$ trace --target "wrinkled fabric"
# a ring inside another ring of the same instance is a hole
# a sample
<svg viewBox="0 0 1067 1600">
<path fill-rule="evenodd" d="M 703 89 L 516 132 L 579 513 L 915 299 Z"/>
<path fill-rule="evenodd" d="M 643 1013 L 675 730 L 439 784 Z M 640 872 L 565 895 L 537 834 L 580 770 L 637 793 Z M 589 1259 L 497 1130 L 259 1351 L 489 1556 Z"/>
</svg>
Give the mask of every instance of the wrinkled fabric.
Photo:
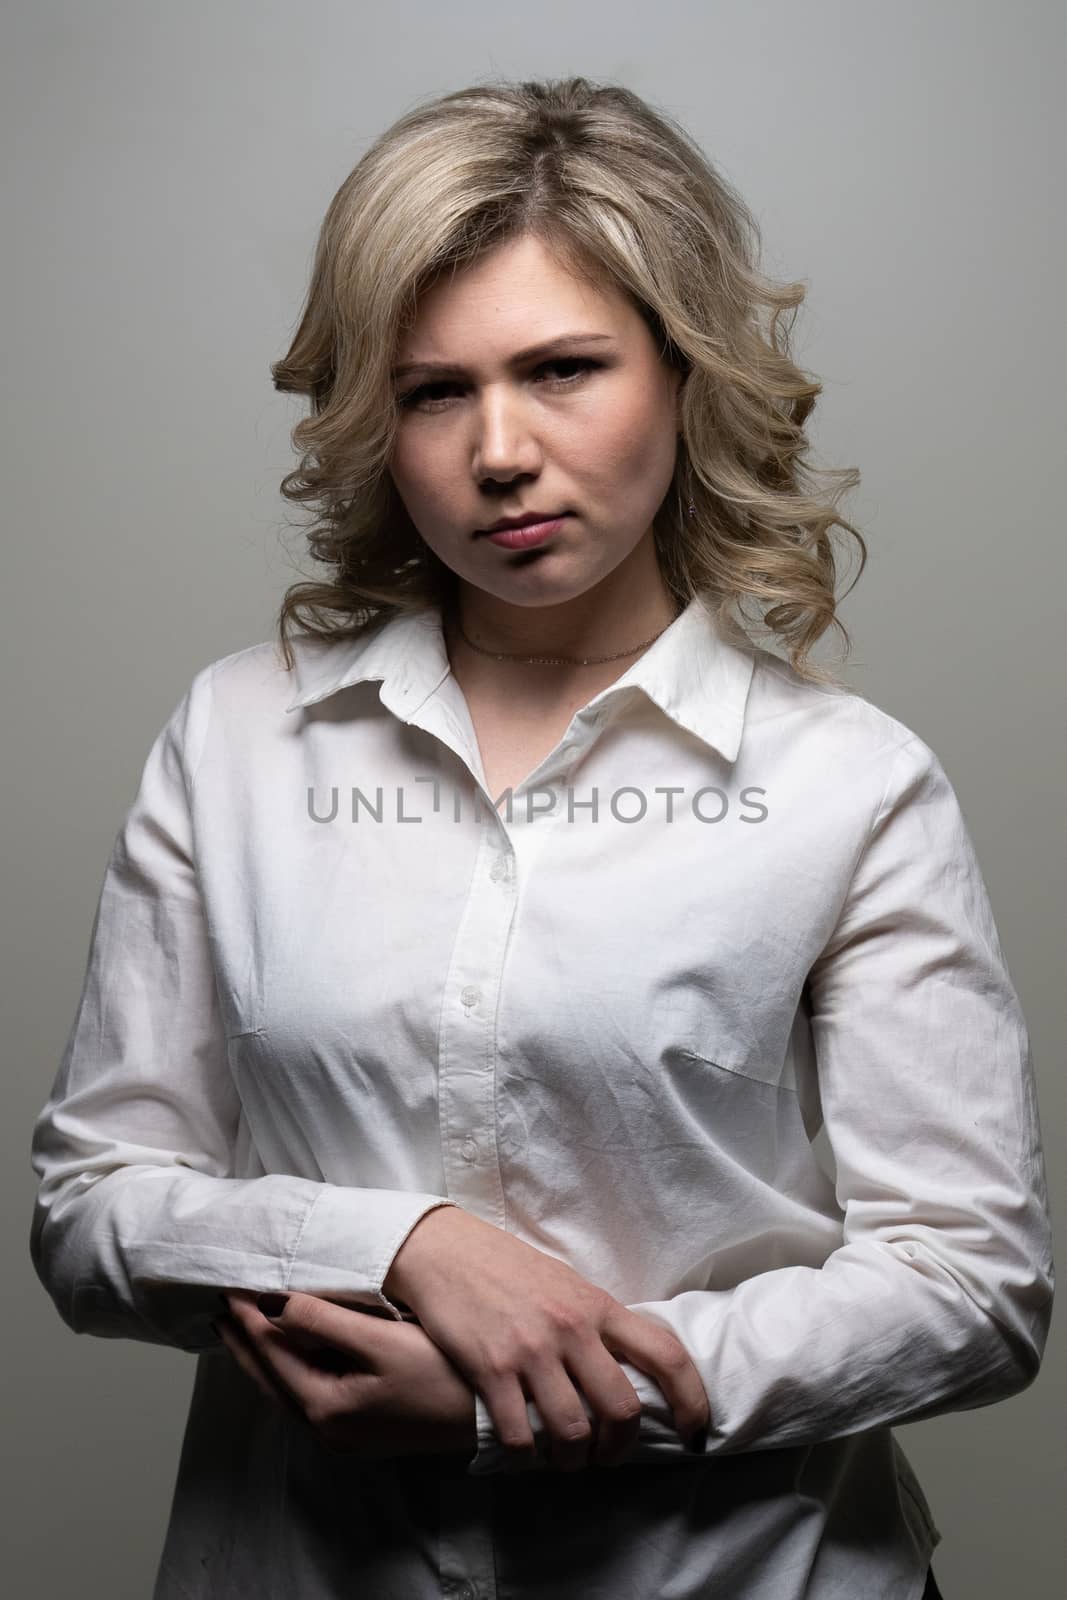
<svg viewBox="0 0 1067 1600">
<path fill-rule="evenodd" d="M 199 670 L 154 743 L 105 871 L 78 1010 L 52 1091 L 34 1126 L 32 1259 L 63 1320 L 77 1332 L 165 1344 L 197 1355 L 197 1371 L 154 1600 L 334 1600 L 353 1594 L 383 1600 L 600 1600 L 919 1600 L 938 1530 L 892 1425 L 1006 1398 L 1032 1381 L 1044 1352 L 1054 1277 L 1030 1043 L 960 803 L 937 757 L 918 735 L 853 691 L 807 685 L 786 663 L 731 631 L 698 598 L 615 681 L 576 712 L 560 742 L 509 796 L 488 795 L 476 735 L 433 609 L 379 623 L 355 641 L 296 640 L 292 673 L 272 641 L 235 652 Z M 567 1475 L 550 1469 L 542 1417 L 528 1400 L 539 1459 L 515 1472 L 479 1394 L 474 1458 L 342 1459 L 246 1379 L 210 1327 L 220 1287 L 306 1292 L 395 1319 L 412 1315 L 382 1292 L 395 1253 L 427 1210 L 457 1204 L 560 1260 L 681 1340 L 702 1376 L 711 1413 L 703 1455 L 687 1453 L 655 1380 L 622 1361 L 643 1405 L 640 1435 L 624 1465 Z"/>
</svg>

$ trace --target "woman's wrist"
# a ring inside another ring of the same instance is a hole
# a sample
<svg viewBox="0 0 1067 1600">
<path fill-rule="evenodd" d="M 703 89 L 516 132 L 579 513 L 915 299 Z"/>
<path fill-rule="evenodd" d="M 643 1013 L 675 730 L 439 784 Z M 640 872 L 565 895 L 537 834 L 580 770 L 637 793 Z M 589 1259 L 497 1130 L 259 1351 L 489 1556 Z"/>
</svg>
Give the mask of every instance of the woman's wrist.
<svg viewBox="0 0 1067 1600">
<path fill-rule="evenodd" d="M 411 1309 L 407 1294 L 407 1272 L 426 1239 L 425 1224 L 430 1217 L 452 1207 L 434 1206 L 423 1214 L 415 1223 L 396 1252 L 382 1283 L 382 1292 L 390 1299 Z"/>
</svg>

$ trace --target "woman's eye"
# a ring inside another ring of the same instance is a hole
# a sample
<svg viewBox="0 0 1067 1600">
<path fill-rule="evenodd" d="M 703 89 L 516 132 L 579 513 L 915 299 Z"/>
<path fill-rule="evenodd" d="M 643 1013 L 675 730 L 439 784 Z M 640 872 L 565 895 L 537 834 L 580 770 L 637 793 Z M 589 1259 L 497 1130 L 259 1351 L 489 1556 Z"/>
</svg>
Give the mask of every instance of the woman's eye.
<svg viewBox="0 0 1067 1600">
<path fill-rule="evenodd" d="M 443 381 L 436 383 L 422 385 L 397 398 L 398 405 L 402 408 L 411 409 L 421 402 L 420 409 L 439 409 L 448 402 L 442 392 L 456 388 L 458 384 Z M 556 380 L 563 387 L 577 386 L 591 370 L 599 367 L 603 364 L 591 358 L 560 358 L 547 362 L 537 369 L 537 373 L 567 369 L 579 369 L 569 377 L 563 377 Z"/>
</svg>

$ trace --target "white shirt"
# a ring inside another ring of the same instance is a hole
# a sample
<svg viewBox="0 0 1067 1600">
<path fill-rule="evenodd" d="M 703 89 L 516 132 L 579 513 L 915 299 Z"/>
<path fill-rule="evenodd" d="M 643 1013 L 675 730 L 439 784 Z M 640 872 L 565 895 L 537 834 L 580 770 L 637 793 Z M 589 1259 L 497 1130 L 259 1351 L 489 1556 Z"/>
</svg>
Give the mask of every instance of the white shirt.
<svg viewBox="0 0 1067 1600">
<path fill-rule="evenodd" d="M 268 641 L 199 670 L 154 744 L 106 870 L 78 1012 L 52 1093 L 34 1128 L 33 1260 L 62 1317 L 76 1332 L 157 1342 L 198 1353 L 195 1387 L 154 1600 L 394 1600 L 588 1600 L 593 1594 L 637 1600 L 831 1600 L 917 1597 L 939 1532 L 890 1425 L 1009 1397 L 1033 1380 L 1044 1348 L 1053 1283 L 1049 1219 L 1028 1037 L 958 799 L 934 753 L 915 733 L 852 691 L 811 687 L 773 653 L 731 639 L 695 600 L 648 650 L 574 716 L 563 738 L 507 803 L 487 793 L 472 720 L 447 658 L 438 611 L 394 619 L 354 642 L 297 641 L 293 675 Z M 545 1464 L 513 1472 L 479 1395 L 477 1456 L 456 1471 L 434 1457 L 365 1463 L 339 1457 L 249 1381 L 210 1329 L 220 1286 L 302 1291 L 400 1316 L 381 1286 L 403 1239 L 428 1209 L 452 1202 L 515 1234 L 678 1335 L 703 1376 L 712 1418 L 703 1459 L 686 1453 L 660 1388 L 624 1361 L 644 1408 L 639 1443 L 623 1466 L 564 1475 Z M 821 1122 L 836 1158 L 836 1188 L 811 1149 Z"/>
</svg>

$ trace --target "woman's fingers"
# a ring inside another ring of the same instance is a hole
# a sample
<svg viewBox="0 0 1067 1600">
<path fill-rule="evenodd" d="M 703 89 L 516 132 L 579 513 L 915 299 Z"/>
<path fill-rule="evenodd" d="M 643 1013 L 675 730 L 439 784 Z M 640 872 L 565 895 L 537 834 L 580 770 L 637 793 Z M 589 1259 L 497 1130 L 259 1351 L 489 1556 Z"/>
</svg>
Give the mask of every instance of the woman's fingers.
<svg viewBox="0 0 1067 1600">
<path fill-rule="evenodd" d="M 374 1380 L 382 1341 L 392 1330 L 372 1325 L 380 1321 L 304 1294 L 291 1294 L 277 1316 L 267 1317 L 257 1306 L 258 1295 L 252 1291 L 228 1290 L 225 1296 L 234 1321 L 232 1351 L 249 1375 L 270 1384 L 274 1393 L 296 1416 L 328 1439 L 339 1416 L 352 1411 L 357 1390 L 353 1388 L 352 1377 Z"/>
<path fill-rule="evenodd" d="M 253 1295 L 229 1293 L 227 1297 L 231 1306 L 232 1327 L 227 1345 L 245 1371 L 268 1393 L 283 1403 L 299 1418 L 313 1423 L 330 1408 L 336 1377 L 327 1370 L 324 1347 L 305 1332 L 306 1349 L 303 1345 L 298 1353 L 291 1347 L 288 1332 L 282 1332 L 256 1308 Z M 220 1320 L 220 1335 L 228 1319 L 223 1316 Z"/>
<path fill-rule="evenodd" d="M 338 1372 L 356 1370 L 371 1372 L 375 1370 L 377 1350 L 389 1331 L 381 1327 L 382 1318 L 360 1313 L 358 1309 L 339 1306 L 315 1296 L 295 1292 L 271 1297 L 283 1303 L 276 1315 L 267 1316 L 259 1309 L 257 1292 L 230 1289 L 225 1294 L 233 1312 L 254 1337 L 267 1327 L 283 1332 L 290 1343 L 305 1352 L 324 1370 Z"/>
<path fill-rule="evenodd" d="M 285 1403 L 291 1398 L 283 1393 L 271 1378 L 238 1325 L 223 1313 L 213 1324 L 225 1346 L 238 1365 L 267 1397 L 277 1402 Z"/>
<path fill-rule="evenodd" d="M 541 1363 L 530 1363 L 527 1380 L 550 1437 L 549 1465 L 554 1469 L 566 1472 L 579 1470 L 588 1465 L 594 1438 L 594 1423 L 587 1414 L 567 1369 L 558 1358 L 550 1358 Z"/>
<path fill-rule="evenodd" d="M 485 1380 L 484 1399 L 493 1420 L 499 1440 L 512 1452 L 512 1464 L 518 1471 L 533 1464 L 537 1458 L 536 1445 L 529 1419 L 524 1389 L 517 1374 L 511 1373 Z"/>
<path fill-rule="evenodd" d="M 527 1409 L 527 1396 L 518 1375 L 511 1373 L 487 1383 L 484 1397 L 501 1440 L 513 1454 L 513 1465 L 519 1469 L 536 1461 L 536 1444 Z"/>
<path fill-rule="evenodd" d="M 669 1330 L 622 1305 L 615 1305 L 602 1325 L 602 1335 L 606 1349 L 615 1357 L 620 1357 L 654 1379 L 671 1408 L 676 1429 L 686 1441 L 709 1424 L 708 1396 L 701 1376 L 684 1346 Z"/>
<path fill-rule="evenodd" d="M 326 1319 L 311 1319 L 320 1332 L 312 1334 L 299 1304 L 289 1328 L 280 1327 L 259 1311 L 251 1293 L 230 1293 L 235 1326 L 220 1318 L 219 1332 L 238 1364 L 266 1393 L 265 1380 L 276 1386 L 277 1394 L 330 1450 L 371 1460 L 409 1454 L 463 1454 L 468 1461 L 477 1444 L 473 1397 L 469 1385 L 422 1329 L 403 1321 L 376 1319 L 330 1305 L 325 1315 L 332 1325 L 339 1310 L 347 1351 L 331 1350 L 322 1342 Z M 331 1353 L 345 1364 L 342 1372 L 323 1369 Z M 374 1345 L 372 1370 L 365 1347 L 360 1362 L 358 1346 Z"/>
<path fill-rule="evenodd" d="M 640 1399 L 615 1357 L 601 1341 L 581 1349 L 567 1364 L 575 1382 L 588 1400 L 593 1412 L 593 1438 L 589 1445 L 588 1465 L 614 1465 L 622 1461 L 638 1440 L 642 1411 Z"/>
</svg>

